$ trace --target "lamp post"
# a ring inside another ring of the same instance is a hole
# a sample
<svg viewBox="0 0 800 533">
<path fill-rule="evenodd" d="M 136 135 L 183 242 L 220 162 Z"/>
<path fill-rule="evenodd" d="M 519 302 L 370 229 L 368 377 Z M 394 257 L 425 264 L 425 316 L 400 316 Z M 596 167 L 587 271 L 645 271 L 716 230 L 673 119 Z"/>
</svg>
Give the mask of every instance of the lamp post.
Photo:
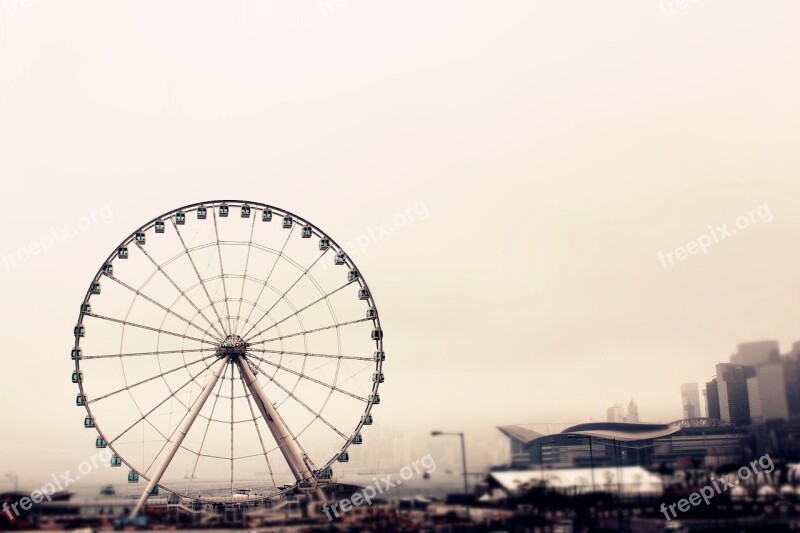
<svg viewBox="0 0 800 533">
<path fill-rule="evenodd" d="M 433 436 L 459 436 L 461 440 L 462 462 L 463 471 L 464 487 L 464 491 L 465 495 L 469 495 L 468 483 L 468 479 L 466 459 L 465 449 L 464 432 L 452 432 L 452 433 L 437 431 L 432 431 L 431 434 Z"/>
<path fill-rule="evenodd" d="M 571 439 L 574 438 L 581 438 L 585 437 L 588 438 L 590 451 L 590 466 L 592 489 L 592 493 L 596 492 L 595 479 L 593 461 L 593 455 L 592 440 L 591 435 L 570 435 L 567 437 Z"/>
</svg>

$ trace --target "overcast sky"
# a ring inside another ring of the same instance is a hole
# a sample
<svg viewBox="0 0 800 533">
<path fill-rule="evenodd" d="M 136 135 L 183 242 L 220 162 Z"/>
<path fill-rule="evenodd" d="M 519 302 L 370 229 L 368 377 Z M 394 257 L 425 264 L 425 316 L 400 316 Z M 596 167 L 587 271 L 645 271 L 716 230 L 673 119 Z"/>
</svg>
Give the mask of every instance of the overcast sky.
<svg viewBox="0 0 800 533">
<path fill-rule="evenodd" d="M 341 242 L 368 243 L 352 254 L 376 296 L 385 331 L 386 379 L 375 414 L 384 425 L 422 433 L 433 428 L 486 432 L 507 423 L 603 419 L 607 402 L 637 401 L 644 422 L 679 418 L 681 382 L 705 382 L 741 342 L 775 338 L 785 352 L 800 336 L 800 249 L 795 244 L 800 224 L 799 3 L 708 0 L 684 5 L 648 0 L 610 2 L 310 0 L 211 2 L 80 2 L 0 0 L 0 177 L 3 187 L 0 279 L 4 352 L 0 377 L 2 462 L 21 472 L 55 473 L 93 453 L 93 436 L 84 428 L 70 379 L 72 330 L 86 287 L 108 253 L 135 228 L 163 212 L 191 202 L 222 198 L 250 199 L 297 211 Z M 375 226 L 393 230 L 378 239 Z M 50 236 L 58 242 L 42 254 Z"/>
</svg>

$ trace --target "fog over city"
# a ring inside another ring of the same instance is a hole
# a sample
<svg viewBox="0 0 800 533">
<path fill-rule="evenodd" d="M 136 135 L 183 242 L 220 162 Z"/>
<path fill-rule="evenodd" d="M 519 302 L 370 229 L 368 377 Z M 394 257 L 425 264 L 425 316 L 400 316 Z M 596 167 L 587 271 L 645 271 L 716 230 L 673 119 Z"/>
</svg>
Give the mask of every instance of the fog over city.
<svg viewBox="0 0 800 533">
<path fill-rule="evenodd" d="M 101 2 L 77 4 L 42 1 L 0 10 L 0 178 L 3 182 L 0 321 L 4 332 L 0 448 L 4 468 L 30 485 L 95 454 L 95 434 L 85 429 L 71 381 L 73 330 L 86 290 L 104 261 L 132 231 L 161 214 L 193 202 L 236 198 L 278 206 L 300 215 L 346 246 L 374 294 L 385 336 L 385 381 L 362 447 L 350 450 L 354 469 L 392 469 L 432 452 L 444 469 L 460 470 L 457 442 L 430 437 L 431 430 L 465 431 L 471 466 L 477 469 L 508 461 L 508 442 L 497 425 L 605 421 L 607 404 L 636 402 L 641 422 L 667 422 L 681 418 L 681 384 L 708 382 L 743 342 L 775 340 L 785 354 L 800 340 L 800 249 L 793 245 L 800 222 L 800 157 L 797 152 L 800 80 L 791 51 L 797 51 L 796 3 L 702 2 L 664 13 L 657 2 L 590 3 L 570 6 L 557 2 L 346 2 L 332 11 L 304 0 L 257 4 L 246 0 L 230 10 L 204 2 L 159 4 L 157 17 Z M 395 448 L 376 464 L 368 459 L 381 446 Z M 96 472 L 98 484 L 115 472 Z"/>
</svg>

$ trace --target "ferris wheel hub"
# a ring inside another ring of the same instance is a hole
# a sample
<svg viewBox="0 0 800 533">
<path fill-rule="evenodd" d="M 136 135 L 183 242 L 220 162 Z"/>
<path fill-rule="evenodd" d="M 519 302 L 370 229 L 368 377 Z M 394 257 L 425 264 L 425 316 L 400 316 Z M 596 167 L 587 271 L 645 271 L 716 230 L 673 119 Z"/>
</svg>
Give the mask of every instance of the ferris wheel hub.
<svg viewBox="0 0 800 533">
<path fill-rule="evenodd" d="M 217 345 L 216 355 L 221 358 L 224 357 L 231 357 L 231 359 L 245 355 L 249 346 L 239 335 L 228 335 L 222 342 Z"/>
</svg>

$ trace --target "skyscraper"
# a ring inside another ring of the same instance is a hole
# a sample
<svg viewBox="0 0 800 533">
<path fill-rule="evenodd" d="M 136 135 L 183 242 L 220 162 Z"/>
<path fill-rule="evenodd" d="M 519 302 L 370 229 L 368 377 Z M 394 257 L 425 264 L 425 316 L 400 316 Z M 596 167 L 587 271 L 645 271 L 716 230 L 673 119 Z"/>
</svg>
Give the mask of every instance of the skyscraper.
<svg viewBox="0 0 800 533">
<path fill-rule="evenodd" d="M 720 400 L 719 393 L 719 388 L 716 376 L 706 383 L 705 396 L 706 394 L 707 418 L 712 419 L 721 420 Z"/>
<path fill-rule="evenodd" d="M 687 383 L 681 385 L 682 411 L 682 418 L 701 418 L 701 413 L 699 388 L 697 383 Z"/>
<path fill-rule="evenodd" d="M 638 407 L 632 397 L 628 407 L 628 412 L 626 422 L 631 423 L 638 423 L 639 421 Z"/>
<path fill-rule="evenodd" d="M 720 419 L 735 425 L 747 425 L 751 424 L 751 418 L 748 385 L 748 378 L 755 377 L 755 367 L 747 365 L 739 365 L 727 363 L 717 364 L 717 380 L 720 411 Z"/>
<path fill-rule="evenodd" d="M 624 406 L 618 402 L 613 404 L 607 404 L 607 422 L 625 422 L 625 417 Z"/>
<path fill-rule="evenodd" d="M 730 362 L 736 365 L 749 365 L 754 366 L 768 361 L 775 358 L 779 357 L 779 343 L 776 341 L 756 341 L 758 342 L 743 343 L 738 345 L 737 352 L 731 355 Z"/>
</svg>

